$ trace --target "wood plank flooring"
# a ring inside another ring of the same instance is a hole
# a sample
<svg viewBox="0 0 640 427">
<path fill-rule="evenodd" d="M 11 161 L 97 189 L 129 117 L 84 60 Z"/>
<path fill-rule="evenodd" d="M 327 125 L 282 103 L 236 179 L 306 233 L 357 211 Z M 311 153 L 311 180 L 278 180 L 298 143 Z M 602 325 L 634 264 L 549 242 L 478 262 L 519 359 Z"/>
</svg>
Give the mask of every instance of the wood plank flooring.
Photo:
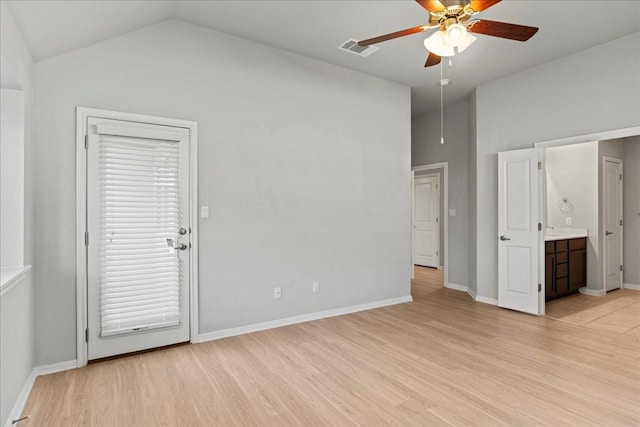
<svg viewBox="0 0 640 427">
<path fill-rule="evenodd" d="M 325 425 L 346 426 L 515 425 L 640 426 L 640 337 L 632 335 L 518 313 L 473 301 L 467 294 L 443 288 L 441 271 L 419 268 L 413 283 L 414 302 L 195 345 L 188 345 L 92 364 L 84 368 L 38 378 L 23 413 L 33 416 L 19 426 L 316 426 Z"/>
<path fill-rule="evenodd" d="M 581 294 L 572 295 L 547 302 L 546 307 L 546 316 L 573 324 L 639 336 L 640 332 L 640 291 L 624 289 L 609 292 L 604 296 L 598 297 Z"/>
</svg>

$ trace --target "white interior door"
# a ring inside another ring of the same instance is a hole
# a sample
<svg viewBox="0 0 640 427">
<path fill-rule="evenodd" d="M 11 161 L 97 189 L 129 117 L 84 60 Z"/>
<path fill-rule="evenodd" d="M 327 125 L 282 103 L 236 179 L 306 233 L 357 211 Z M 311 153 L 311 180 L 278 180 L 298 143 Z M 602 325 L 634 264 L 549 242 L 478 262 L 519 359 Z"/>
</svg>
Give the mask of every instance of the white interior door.
<svg viewBox="0 0 640 427">
<path fill-rule="evenodd" d="M 499 284 L 498 305 L 502 307 L 534 314 L 540 314 L 539 303 L 539 250 L 540 246 L 539 215 L 539 197 L 540 185 L 538 164 L 539 154 L 536 148 L 498 153 L 498 177 L 499 181 L 498 194 L 498 222 Z"/>
<path fill-rule="evenodd" d="M 190 254 L 189 199 L 189 129 L 89 117 L 88 121 L 87 140 L 87 322 L 88 360 L 94 359 L 182 342 L 189 340 L 189 258 Z"/>
<path fill-rule="evenodd" d="M 622 161 L 617 159 L 605 158 L 603 167 L 604 173 L 603 185 L 604 189 L 603 202 L 604 243 L 603 247 L 604 253 L 604 278 L 606 291 L 609 291 L 620 288 L 622 281 L 622 170 Z"/>
<path fill-rule="evenodd" d="M 439 267 L 439 248 L 440 242 L 439 211 L 439 180 L 437 175 L 428 175 L 430 176 L 416 177 L 414 183 L 414 264 L 424 266 L 435 267 Z"/>
</svg>

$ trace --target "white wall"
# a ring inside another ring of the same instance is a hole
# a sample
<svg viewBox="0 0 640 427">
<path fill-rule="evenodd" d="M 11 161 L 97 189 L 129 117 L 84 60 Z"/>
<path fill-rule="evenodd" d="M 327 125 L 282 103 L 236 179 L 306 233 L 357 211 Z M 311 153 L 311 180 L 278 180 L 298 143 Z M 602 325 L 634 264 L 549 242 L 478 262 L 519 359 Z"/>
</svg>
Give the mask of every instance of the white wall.
<svg viewBox="0 0 640 427">
<path fill-rule="evenodd" d="M 34 293 L 33 272 L 28 272 L 25 278 L 0 297 L 0 425 L 5 425 L 18 396 L 34 367 Z M 32 182 L 29 162 L 32 152 L 33 108 L 32 58 L 15 23 L 14 19 L 5 2 L 0 2 L 0 82 L 3 89 L 21 90 L 24 104 L 24 155 L 26 160 L 23 185 L 24 190 L 23 215 L 23 247 L 19 247 L 16 251 L 23 251 L 21 258 L 25 264 L 32 264 L 32 239 L 33 233 L 32 210 Z"/>
<path fill-rule="evenodd" d="M 2 204 L 0 208 L 0 265 L 4 267 L 19 266 L 23 265 L 24 213 L 24 153 L 25 107 L 24 90 L 0 88 L 0 191 Z"/>
<path fill-rule="evenodd" d="M 586 228 L 589 234 L 587 249 L 587 287 L 593 289 L 602 289 L 601 280 L 598 280 L 598 244 L 599 240 L 598 225 L 598 141 L 586 143 L 550 148 L 545 150 L 546 188 L 546 227 L 581 228 Z M 571 211 L 565 213 L 559 208 L 558 204 L 565 196 L 573 207 Z M 567 217 L 572 217 L 572 225 L 568 226 L 565 221 Z"/>
<path fill-rule="evenodd" d="M 449 186 L 449 209 L 456 209 L 456 217 L 448 217 L 449 223 L 448 273 L 450 283 L 465 286 L 469 286 L 469 260 L 468 256 L 469 224 L 468 186 L 469 182 L 469 105 L 467 99 L 446 107 L 444 115 L 445 128 L 444 132 L 445 144 L 440 144 L 440 111 L 416 117 L 412 121 L 412 155 L 411 162 L 413 166 L 423 165 L 444 162 L 448 162 Z"/>
<path fill-rule="evenodd" d="M 200 221 L 200 333 L 204 333 L 311 312 L 410 295 L 410 211 L 410 89 L 404 86 L 177 21 L 169 21 L 36 64 L 38 139 L 35 159 L 38 212 L 36 219 L 39 245 L 36 255 L 37 362 L 42 365 L 76 358 L 75 337 L 75 106 L 83 106 L 194 120 L 199 122 L 199 204 L 211 206 L 211 219 Z M 273 300 L 273 286 L 282 286 L 282 300 Z M 320 282 L 320 293 L 312 294 L 312 281 Z"/>
<path fill-rule="evenodd" d="M 476 156 L 477 182 L 475 227 L 477 231 L 475 252 L 477 275 L 477 294 L 482 297 L 497 298 L 498 291 L 497 256 L 498 249 L 497 218 L 497 152 L 532 147 L 535 142 L 543 141 L 631 127 L 640 125 L 640 75 L 638 71 L 640 63 L 640 32 L 513 75 L 482 85 L 476 89 L 475 112 L 477 152 Z"/>
<path fill-rule="evenodd" d="M 638 261 L 638 254 L 640 254 L 640 136 L 625 138 L 623 157 L 624 161 L 623 170 L 623 194 L 624 205 L 623 209 L 624 231 L 624 283 L 631 284 L 640 285 L 640 264 Z"/>
</svg>

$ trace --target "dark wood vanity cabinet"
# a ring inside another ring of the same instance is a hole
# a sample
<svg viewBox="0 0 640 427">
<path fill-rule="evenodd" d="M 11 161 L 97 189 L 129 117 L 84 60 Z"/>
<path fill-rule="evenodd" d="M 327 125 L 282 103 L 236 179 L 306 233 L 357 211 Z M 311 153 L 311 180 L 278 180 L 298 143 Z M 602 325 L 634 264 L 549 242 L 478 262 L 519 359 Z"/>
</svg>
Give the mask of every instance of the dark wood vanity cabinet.
<svg viewBox="0 0 640 427">
<path fill-rule="evenodd" d="M 577 292 L 580 287 L 586 286 L 586 238 L 576 238 L 563 240 L 545 241 L 545 248 L 546 258 L 545 267 L 546 271 L 545 278 L 545 299 L 549 300 L 566 295 Z"/>
</svg>

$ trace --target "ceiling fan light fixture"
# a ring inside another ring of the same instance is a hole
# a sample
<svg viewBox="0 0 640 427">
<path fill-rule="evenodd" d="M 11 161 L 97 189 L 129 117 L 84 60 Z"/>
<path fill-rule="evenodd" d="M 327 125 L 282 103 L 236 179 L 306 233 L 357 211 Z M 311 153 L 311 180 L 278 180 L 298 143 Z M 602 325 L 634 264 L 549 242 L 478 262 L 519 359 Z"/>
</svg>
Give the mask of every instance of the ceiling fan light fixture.
<svg viewBox="0 0 640 427">
<path fill-rule="evenodd" d="M 447 57 L 455 55 L 454 47 L 447 42 L 444 32 L 440 31 L 436 31 L 436 32 L 426 39 L 424 41 L 424 45 L 426 49 L 438 56 L 443 57 Z"/>
<path fill-rule="evenodd" d="M 455 49 L 457 53 L 461 53 L 478 39 L 472 35 L 467 31 L 466 27 L 460 24 L 456 23 L 448 26 L 444 35 L 445 43 Z"/>
</svg>

